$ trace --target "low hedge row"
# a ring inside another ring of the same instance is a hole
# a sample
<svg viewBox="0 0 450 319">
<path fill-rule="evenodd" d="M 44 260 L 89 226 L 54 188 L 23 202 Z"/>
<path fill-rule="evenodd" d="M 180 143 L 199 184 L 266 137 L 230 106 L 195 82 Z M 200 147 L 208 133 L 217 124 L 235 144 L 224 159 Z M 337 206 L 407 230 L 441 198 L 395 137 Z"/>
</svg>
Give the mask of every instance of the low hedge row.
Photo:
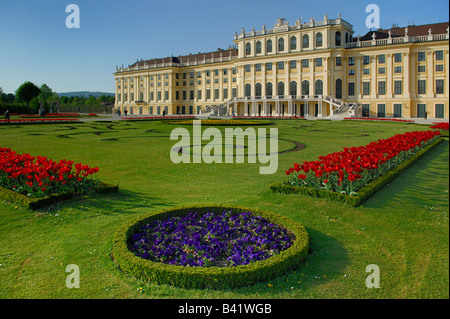
<svg viewBox="0 0 450 319">
<path fill-rule="evenodd" d="M 0 200 L 17 204 L 26 208 L 27 209 L 35 210 L 65 200 L 75 197 L 75 194 L 68 192 L 63 193 L 59 194 L 53 194 L 49 196 L 42 198 L 31 198 L 0 186 Z M 119 191 L 119 186 L 110 185 L 100 182 L 98 188 L 96 189 L 96 193 L 106 194 L 107 193 L 115 193 Z"/>
<path fill-rule="evenodd" d="M 222 205 L 198 205 L 187 207 L 187 206 L 151 213 L 133 220 L 121 226 L 116 233 L 113 239 L 113 257 L 116 264 L 122 271 L 135 277 L 160 284 L 166 284 L 186 288 L 208 288 L 215 289 L 239 287 L 253 284 L 257 282 L 264 282 L 298 267 L 302 260 L 307 256 L 309 248 L 309 235 L 303 226 L 285 217 L 268 212 L 236 206 Z M 190 267 L 170 265 L 144 259 L 137 256 L 129 250 L 129 240 L 136 230 L 154 220 L 164 219 L 171 216 L 184 216 L 192 211 L 201 214 L 209 212 L 221 212 L 225 210 L 233 210 L 233 212 L 251 212 L 256 216 L 261 216 L 268 219 L 272 222 L 284 227 L 293 233 L 295 237 L 294 244 L 288 249 L 279 254 L 262 261 L 234 267 Z"/>
<path fill-rule="evenodd" d="M 360 205 L 374 194 L 385 185 L 391 181 L 406 169 L 408 168 L 434 147 L 443 141 L 443 138 L 439 138 L 433 143 L 429 145 L 404 162 L 365 186 L 358 191 L 358 195 L 352 196 L 336 192 L 334 192 L 307 187 L 303 187 L 288 185 L 281 183 L 277 183 L 270 186 L 272 192 L 283 194 L 299 194 L 308 195 L 317 198 L 324 198 L 344 203 L 351 206 L 355 207 Z"/>
</svg>

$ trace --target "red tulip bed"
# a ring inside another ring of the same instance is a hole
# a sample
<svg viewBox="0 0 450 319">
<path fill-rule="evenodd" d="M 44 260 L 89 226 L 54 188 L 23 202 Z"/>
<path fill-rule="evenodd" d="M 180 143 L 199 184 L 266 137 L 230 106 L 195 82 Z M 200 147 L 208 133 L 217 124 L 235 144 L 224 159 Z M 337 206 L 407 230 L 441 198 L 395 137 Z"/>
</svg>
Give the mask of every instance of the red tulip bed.
<svg viewBox="0 0 450 319">
<path fill-rule="evenodd" d="M 320 198 L 320 192 L 325 191 L 331 194 L 347 195 L 347 200 L 332 195 L 324 196 L 344 201 L 348 200 L 348 196 L 353 197 L 359 196 L 358 192 L 374 181 L 407 162 L 419 153 L 441 141 L 439 131 L 416 131 L 397 135 L 390 138 L 376 141 L 362 147 L 345 147 L 343 151 L 319 157 L 318 161 L 306 161 L 301 164 L 297 163 L 285 173 L 292 177 L 286 182 L 279 184 L 272 185 L 271 189 L 274 191 L 283 192 L 283 186 L 309 189 L 308 193 Z M 356 205 L 361 203 L 350 200 L 352 204 Z"/>
<path fill-rule="evenodd" d="M 433 123 L 433 126 L 430 127 L 431 129 L 436 130 L 440 132 L 441 136 L 449 136 L 449 123 L 447 122 L 442 122 L 440 123 Z"/>
<path fill-rule="evenodd" d="M 38 156 L 34 157 L 29 154 L 18 154 L 8 148 L 0 148 L 0 198 L 28 205 L 32 202 L 37 202 L 36 199 L 42 199 L 54 196 L 58 200 L 58 195 L 62 195 L 63 199 L 76 195 L 91 194 L 98 191 L 103 192 L 109 192 L 113 191 L 114 187 L 107 190 L 104 184 L 93 178 L 93 175 L 99 171 L 98 167 L 92 167 L 64 159 L 57 162 L 42 156 Z M 50 201 L 43 201 L 47 203 Z"/>
<path fill-rule="evenodd" d="M 56 118 L 65 117 L 78 117 L 81 115 L 78 113 L 46 113 L 45 116 L 48 117 Z M 42 116 L 35 114 L 25 114 L 23 115 L 19 115 L 19 117 L 24 118 L 39 118 Z"/>
<path fill-rule="evenodd" d="M 348 118 L 344 118 L 344 120 L 349 120 L 366 121 L 370 121 L 385 122 L 389 122 L 408 123 L 414 123 L 414 120 L 407 120 L 391 118 L 358 118 L 346 117 Z"/>
</svg>

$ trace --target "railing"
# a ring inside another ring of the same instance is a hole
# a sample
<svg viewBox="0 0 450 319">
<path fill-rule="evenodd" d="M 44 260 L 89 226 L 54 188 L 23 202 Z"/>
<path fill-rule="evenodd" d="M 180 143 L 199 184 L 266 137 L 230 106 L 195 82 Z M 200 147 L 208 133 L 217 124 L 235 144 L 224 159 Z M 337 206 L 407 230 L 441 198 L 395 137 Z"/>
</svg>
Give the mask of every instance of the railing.
<svg viewBox="0 0 450 319">
<path fill-rule="evenodd" d="M 345 44 L 345 47 L 349 49 L 354 48 L 375 46 L 391 44 L 406 43 L 425 42 L 430 41 L 434 41 L 449 40 L 449 33 L 445 34 L 427 35 L 420 36 L 410 37 L 409 36 L 403 37 L 399 37 L 383 39 L 378 39 L 363 41 L 359 41 Z"/>
<path fill-rule="evenodd" d="M 272 29 L 263 29 L 259 31 L 243 32 L 234 36 L 235 41 L 236 40 L 256 36 L 275 33 L 279 31 L 291 31 L 295 30 L 312 28 L 321 26 L 334 25 L 342 25 L 350 29 L 354 29 L 352 25 L 346 21 L 340 18 L 336 19 L 328 19 L 320 21 L 313 21 L 301 23 L 301 22 L 291 26 L 286 25 L 279 27 L 275 27 Z"/>
<path fill-rule="evenodd" d="M 228 56 L 226 57 L 221 57 L 206 59 L 207 58 L 199 59 L 194 61 L 186 60 L 188 61 L 161 63 L 154 63 L 141 65 L 137 64 L 136 66 L 132 67 L 131 66 L 124 68 L 116 68 L 116 72 L 125 72 L 141 70 L 154 69 L 168 67 L 176 67 L 195 66 L 212 63 L 228 62 L 233 60 L 236 58 L 232 56 Z"/>
</svg>

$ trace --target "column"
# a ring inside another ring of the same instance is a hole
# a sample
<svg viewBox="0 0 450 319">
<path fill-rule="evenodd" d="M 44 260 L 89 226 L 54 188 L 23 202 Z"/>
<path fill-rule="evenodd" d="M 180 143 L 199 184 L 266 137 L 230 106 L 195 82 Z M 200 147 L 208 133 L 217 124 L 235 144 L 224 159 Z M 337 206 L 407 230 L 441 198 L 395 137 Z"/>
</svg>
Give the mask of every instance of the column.
<svg viewBox="0 0 450 319">
<path fill-rule="evenodd" d="M 293 116 L 293 102 L 294 101 L 290 100 L 288 102 L 288 109 L 287 116 Z"/>
<path fill-rule="evenodd" d="M 265 100 L 263 103 L 263 116 L 267 116 L 269 115 L 268 108 L 268 104 Z"/>
</svg>

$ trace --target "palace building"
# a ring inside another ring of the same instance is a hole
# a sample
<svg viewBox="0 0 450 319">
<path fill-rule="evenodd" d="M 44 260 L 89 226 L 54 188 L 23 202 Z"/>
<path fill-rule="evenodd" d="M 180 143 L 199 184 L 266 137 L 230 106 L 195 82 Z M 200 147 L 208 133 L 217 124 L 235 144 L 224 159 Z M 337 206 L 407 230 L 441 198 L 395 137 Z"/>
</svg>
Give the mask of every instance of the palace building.
<svg viewBox="0 0 450 319">
<path fill-rule="evenodd" d="M 352 25 L 340 17 L 330 20 L 326 14 L 321 22 L 310 19 L 307 23 L 298 19 L 293 26 L 284 19 L 279 18 L 271 29 L 263 25 L 261 30 L 242 31 L 234 35 L 234 46 L 212 52 L 139 61 L 127 67 L 117 67 L 115 74 L 116 109 L 133 114 L 155 115 L 160 114 L 205 114 L 248 116 L 296 116 L 330 118 L 342 116 L 373 117 L 424 118 L 449 119 L 449 22 L 425 25 L 401 27 L 395 25 L 391 28 L 372 31 L 363 36 L 355 36 Z"/>
</svg>

